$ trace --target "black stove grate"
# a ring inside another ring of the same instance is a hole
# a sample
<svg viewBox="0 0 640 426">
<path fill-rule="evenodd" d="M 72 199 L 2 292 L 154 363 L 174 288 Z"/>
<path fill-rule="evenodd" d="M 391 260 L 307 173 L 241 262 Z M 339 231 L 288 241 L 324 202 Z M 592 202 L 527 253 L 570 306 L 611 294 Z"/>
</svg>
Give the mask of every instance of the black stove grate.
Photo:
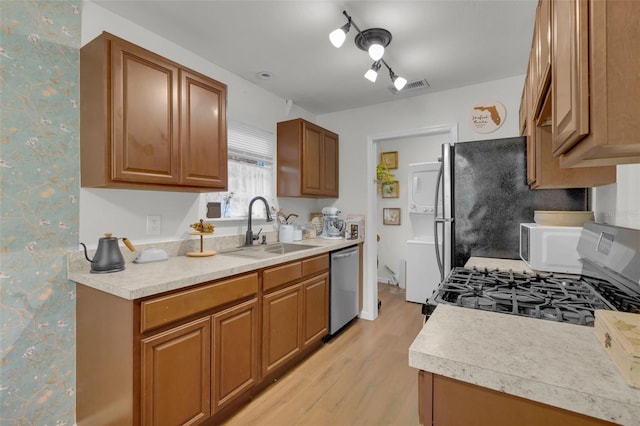
<svg viewBox="0 0 640 426">
<path fill-rule="evenodd" d="M 561 322 L 592 326 L 595 320 L 594 313 L 595 309 L 611 309 L 629 312 L 640 312 L 640 296 L 626 293 L 608 282 L 591 279 L 562 277 L 552 274 L 545 275 L 520 272 L 457 267 L 453 269 L 445 281 L 441 283 L 431 299 L 434 303 L 446 303 L 471 308 L 512 314 Z"/>
</svg>

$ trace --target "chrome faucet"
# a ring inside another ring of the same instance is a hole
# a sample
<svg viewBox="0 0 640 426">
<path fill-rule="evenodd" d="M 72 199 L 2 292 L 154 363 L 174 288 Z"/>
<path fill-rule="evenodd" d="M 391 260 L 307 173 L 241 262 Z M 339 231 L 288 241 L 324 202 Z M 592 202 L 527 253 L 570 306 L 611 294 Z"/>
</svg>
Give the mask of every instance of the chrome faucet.
<svg viewBox="0 0 640 426">
<path fill-rule="evenodd" d="M 246 232 L 245 239 L 245 246 L 249 246 L 253 245 L 253 241 L 258 239 L 260 232 L 254 237 L 252 230 L 252 223 L 251 225 L 252 217 L 252 208 L 253 204 L 256 200 L 260 200 L 264 203 L 266 212 L 266 221 L 269 222 L 273 221 L 272 217 L 270 213 L 270 208 L 266 199 L 260 196 L 256 196 L 250 201 L 248 211 L 248 228 Z M 263 241 L 267 242 L 263 237 Z"/>
</svg>

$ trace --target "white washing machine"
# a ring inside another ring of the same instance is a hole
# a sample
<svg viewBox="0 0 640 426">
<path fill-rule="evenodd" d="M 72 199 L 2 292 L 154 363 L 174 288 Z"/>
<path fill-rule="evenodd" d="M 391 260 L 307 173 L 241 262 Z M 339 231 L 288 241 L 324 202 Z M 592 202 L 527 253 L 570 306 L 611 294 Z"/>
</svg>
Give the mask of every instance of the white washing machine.
<svg viewBox="0 0 640 426">
<path fill-rule="evenodd" d="M 406 250 L 406 300 L 417 303 L 424 303 L 436 288 L 439 283 L 439 270 L 437 264 L 434 239 L 435 197 L 437 175 L 440 168 L 441 162 L 428 162 L 408 164 L 408 188 L 409 216 L 412 229 L 413 237 L 407 241 Z"/>
</svg>

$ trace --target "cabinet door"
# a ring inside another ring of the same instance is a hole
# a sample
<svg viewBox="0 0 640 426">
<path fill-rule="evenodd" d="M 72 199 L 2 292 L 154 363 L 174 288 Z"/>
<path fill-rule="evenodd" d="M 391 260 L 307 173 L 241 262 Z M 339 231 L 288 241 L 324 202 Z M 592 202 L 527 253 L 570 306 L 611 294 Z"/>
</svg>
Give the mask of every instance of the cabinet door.
<svg viewBox="0 0 640 426">
<path fill-rule="evenodd" d="M 265 295 L 263 301 L 263 326 L 262 349 L 262 370 L 263 376 L 272 371 L 296 355 L 302 349 L 302 284 L 296 284 L 278 291 Z"/>
<path fill-rule="evenodd" d="M 322 191 L 323 195 L 331 197 L 338 197 L 339 189 L 339 184 L 338 171 L 339 167 L 338 136 L 332 133 L 324 132 L 323 137 L 323 151 L 321 168 L 322 178 Z"/>
<path fill-rule="evenodd" d="M 536 124 L 534 120 L 535 102 L 535 82 L 537 81 L 534 67 L 535 63 L 535 49 L 532 48 L 528 68 L 527 77 L 525 81 L 526 90 L 527 94 L 526 99 L 527 104 L 526 121 L 525 129 L 527 138 L 527 181 L 530 185 L 534 185 L 537 179 L 536 160 L 537 151 L 536 146 L 535 128 Z"/>
<path fill-rule="evenodd" d="M 181 168 L 182 184 L 210 188 L 227 189 L 227 141 L 226 118 L 226 86 L 215 81 L 182 69 L 181 74 Z"/>
<path fill-rule="evenodd" d="M 206 317 L 142 340 L 141 349 L 142 425 L 178 425 L 199 423 L 210 416 L 211 384 L 210 356 L 211 352 L 211 333 L 210 318 Z"/>
<path fill-rule="evenodd" d="M 302 185 L 301 192 L 306 195 L 322 195 L 323 191 L 323 173 L 321 165 L 323 154 L 323 134 L 322 129 L 309 123 L 304 122 L 303 127 L 302 152 Z"/>
<path fill-rule="evenodd" d="M 305 346 L 318 340 L 327 335 L 328 331 L 328 274 L 325 273 L 303 283 L 304 300 L 303 315 L 304 344 Z"/>
<path fill-rule="evenodd" d="M 559 155 L 567 151 L 581 139 L 589 133 L 589 119 L 588 42 L 588 19 L 587 0 L 563 0 L 553 2 L 552 13 L 552 99 L 552 113 L 553 155 Z"/>
<path fill-rule="evenodd" d="M 551 76 L 551 58 L 550 54 L 551 32 L 551 0 L 539 0 L 536 17 L 534 36 L 534 40 L 536 55 L 536 79 L 535 86 L 536 94 L 535 111 L 540 111 L 547 95 L 549 85 Z"/>
<path fill-rule="evenodd" d="M 116 38 L 111 44 L 113 105 L 112 109 L 113 121 L 111 178 L 115 181 L 142 183 L 174 184 L 179 182 L 178 121 L 178 68 L 172 63 L 141 48 Z"/>
<path fill-rule="evenodd" d="M 214 385 L 213 394 L 213 413 L 225 406 L 237 396 L 257 383 L 258 377 L 258 349 L 257 298 L 213 315 L 213 381 Z"/>
</svg>

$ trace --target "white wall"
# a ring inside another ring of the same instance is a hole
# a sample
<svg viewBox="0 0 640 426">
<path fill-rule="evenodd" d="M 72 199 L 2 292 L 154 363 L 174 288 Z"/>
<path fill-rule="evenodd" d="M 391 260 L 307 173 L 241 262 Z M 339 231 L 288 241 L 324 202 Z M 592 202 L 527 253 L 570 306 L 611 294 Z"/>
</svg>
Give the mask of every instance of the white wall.
<svg viewBox="0 0 640 426">
<path fill-rule="evenodd" d="M 135 243 L 166 241 L 189 238 L 190 224 L 206 217 L 206 196 L 195 193 L 186 193 L 159 191 L 96 189 L 80 188 L 80 240 L 93 248 L 104 232 L 111 232 L 117 236 L 126 236 Z M 227 117 L 275 133 L 277 121 L 300 117 L 316 122 L 316 116 L 294 104 L 288 116 L 284 99 L 278 97 L 256 85 L 229 72 L 166 39 L 139 26 L 89 1 L 84 0 L 82 7 L 82 46 L 104 31 L 111 33 L 228 85 Z M 331 204 L 334 200 L 317 201 L 288 198 L 280 198 L 277 205 L 306 219 L 311 211 L 318 211 L 320 205 Z M 242 221 L 216 223 L 216 235 L 242 234 L 246 229 L 246 222 Z M 146 218 L 149 214 L 162 216 L 162 230 L 159 236 L 146 235 Z M 272 230 L 272 226 L 263 224 L 264 231 Z"/>
<path fill-rule="evenodd" d="M 617 183 L 598 188 L 594 191 L 595 203 L 594 209 L 596 221 L 629 228 L 640 229 L 640 164 L 630 164 L 617 166 Z"/>
</svg>

